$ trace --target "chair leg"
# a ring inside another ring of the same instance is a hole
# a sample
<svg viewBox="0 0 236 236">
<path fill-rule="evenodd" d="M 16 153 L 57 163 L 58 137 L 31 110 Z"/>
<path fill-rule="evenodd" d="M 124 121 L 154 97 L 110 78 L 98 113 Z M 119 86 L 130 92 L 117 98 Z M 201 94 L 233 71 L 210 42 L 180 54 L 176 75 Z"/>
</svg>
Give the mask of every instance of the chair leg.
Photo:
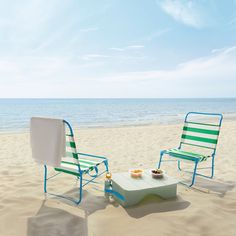
<svg viewBox="0 0 236 236">
<path fill-rule="evenodd" d="M 178 167 L 179 171 L 182 171 L 181 166 L 180 160 L 178 160 Z"/>
<path fill-rule="evenodd" d="M 214 176 L 214 155 L 212 156 L 212 160 L 211 173 L 211 177 L 209 178 L 213 178 Z"/>
<path fill-rule="evenodd" d="M 47 167 L 48 166 L 44 165 L 44 193 L 47 193 Z"/>
<path fill-rule="evenodd" d="M 214 177 L 214 157 L 212 157 L 212 162 L 211 167 L 207 167 L 209 168 L 208 169 L 210 168 L 211 169 L 211 174 L 209 175 L 202 174 L 200 173 L 196 173 L 196 175 L 211 179 Z"/>
<path fill-rule="evenodd" d="M 191 185 L 190 183 L 189 187 L 190 187 L 194 184 L 196 175 L 197 168 L 198 162 L 197 160 L 195 163 L 193 174 L 192 179 Z"/>
<path fill-rule="evenodd" d="M 197 167 L 199 162 L 197 161 L 195 161 L 194 168 L 194 170 L 192 171 L 185 171 L 183 170 L 184 172 L 187 172 L 192 174 L 192 180 L 190 184 L 185 182 L 180 181 L 180 183 L 181 183 L 189 187 L 191 187 L 193 184 L 194 186 L 196 175 L 198 175 L 197 171 Z M 180 167 L 180 161 L 178 161 L 178 167 L 181 172 L 182 170 L 182 169 Z"/>
<path fill-rule="evenodd" d="M 160 152 L 160 157 L 158 165 L 158 169 L 160 169 L 162 160 L 162 158 L 165 152 L 163 151 Z"/>
<path fill-rule="evenodd" d="M 82 179 L 82 174 L 80 177 L 80 185 L 79 190 L 80 196 L 77 202 L 76 200 L 75 202 L 77 205 L 81 202 L 82 198 L 82 184 L 83 180 Z"/>
<path fill-rule="evenodd" d="M 108 161 L 109 160 L 105 160 L 104 163 L 106 170 L 106 172 L 109 172 Z"/>
</svg>

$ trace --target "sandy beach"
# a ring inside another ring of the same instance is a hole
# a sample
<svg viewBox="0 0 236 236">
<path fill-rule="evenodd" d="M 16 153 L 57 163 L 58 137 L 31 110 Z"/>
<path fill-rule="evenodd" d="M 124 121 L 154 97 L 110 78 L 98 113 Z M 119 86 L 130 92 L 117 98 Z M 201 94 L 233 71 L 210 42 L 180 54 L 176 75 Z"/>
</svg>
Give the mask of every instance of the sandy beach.
<svg viewBox="0 0 236 236">
<path fill-rule="evenodd" d="M 103 196 L 103 183 L 104 177 L 100 178 L 100 183 L 91 185 L 85 188 L 83 201 L 78 207 L 64 200 L 50 197 L 46 199 L 43 192 L 43 167 L 36 164 L 32 158 L 29 139 L 29 133 L 0 134 L 0 176 L 1 180 L 0 191 L 0 236 L 26 236 L 92 235 L 96 236 L 119 235 L 165 235 L 175 235 L 232 236 L 236 235 L 236 146 L 236 121 L 224 121 L 221 132 L 216 157 L 215 176 L 213 180 L 198 178 L 194 188 L 187 188 L 182 185 L 178 184 L 178 198 L 170 200 L 163 200 L 153 196 L 146 199 L 136 206 L 125 209 L 114 202 L 108 203 Z M 156 163 L 159 159 L 159 152 L 164 149 L 178 146 L 182 125 L 155 125 L 108 128 L 89 128 L 76 131 L 76 138 L 81 152 L 108 156 L 110 169 L 113 173 L 127 171 L 134 166 L 146 169 L 154 168 Z M 64 175 L 53 182 L 53 187 L 57 188 L 63 192 L 72 192 L 76 190 L 74 178 Z M 169 175 L 180 177 L 175 164 L 162 166 Z"/>
</svg>

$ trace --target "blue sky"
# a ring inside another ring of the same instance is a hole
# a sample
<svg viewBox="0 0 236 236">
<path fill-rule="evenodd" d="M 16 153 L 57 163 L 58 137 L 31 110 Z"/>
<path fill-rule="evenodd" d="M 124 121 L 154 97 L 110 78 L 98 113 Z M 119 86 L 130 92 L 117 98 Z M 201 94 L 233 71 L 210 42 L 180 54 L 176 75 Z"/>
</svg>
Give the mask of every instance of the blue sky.
<svg viewBox="0 0 236 236">
<path fill-rule="evenodd" d="M 65 1 L 53 0 L 38 0 L 6 1 L 0 0 L 0 97 L 117 97 L 236 97 L 236 0 L 215 1 L 211 0 L 112 0 L 69 0 Z"/>
</svg>

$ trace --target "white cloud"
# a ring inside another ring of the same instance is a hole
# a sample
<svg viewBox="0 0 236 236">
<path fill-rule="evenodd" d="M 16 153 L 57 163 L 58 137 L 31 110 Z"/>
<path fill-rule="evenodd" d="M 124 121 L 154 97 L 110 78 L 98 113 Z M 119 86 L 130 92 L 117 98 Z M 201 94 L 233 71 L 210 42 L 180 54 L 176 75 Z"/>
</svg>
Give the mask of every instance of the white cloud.
<svg viewBox="0 0 236 236">
<path fill-rule="evenodd" d="M 131 45 L 124 47 L 119 47 L 121 48 L 117 47 L 108 48 L 111 50 L 116 51 L 121 51 L 119 52 L 130 50 L 140 49 L 144 48 L 144 45 Z"/>
<path fill-rule="evenodd" d="M 210 80 L 223 79 L 227 77 L 229 79 L 236 79 L 236 66 L 235 68 L 236 60 L 236 46 L 222 49 L 213 49 L 214 53 L 207 57 L 198 58 L 184 63 L 179 64 L 176 68 L 168 70 L 156 70 L 140 72 L 132 72 L 124 74 L 117 76 L 107 78 L 108 81 L 112 79 L 117 81 L 124 80 L 124 81 L 131 80 L 135 81 L 140 80 L 149 80 L 147 79 L 156 80 L 160 79 L 162 80 L 166 79 L 170 80 L 183 79 L 183 80 L 188 79 L 190 80 L 195 79 L 201 79 L 203 78 L 209 81 Z"/>
<path fill-rule="evenodd" d="M 83 58 L 81 59 L 85 60 L 89 60 L 100 59 L 109 58 L 112 56 L 100 54 L 87 54 L 81 57 Z"/>
<path fill-rule="evenodd" d="M 170 32 L 171 29 L 169 28 L 166 28 L 159 30 L 155 32 L 151 33 L 148 35 L 142 38 L 141 37 L 141 41 L 151 41 L 164 35 L 169 32 Z"/>
<path fill-rule="evenodd" d="M 81 32 L 86 32 L 84 33 L 89 32 L 97 31 L 100 29 L 97 27 L 90 27 L 92 28 L 88 28 L 80 29 Z"/>
<path fill-rule="evenodd" d="M 128 48 L 126 49 L 139 49 L 144 48 L 144 45 L 131 45 L 126 47 Z"/>
<path fill-rule="evenodd" d="M 139 71 L 124 73 L 115 73 L 107 75 L 97 73 L 103 65 L 97 60 L 89 60 L 82 63 L 76 63 L 69 58 L 47 57 L 35 57 L 25 58 L 19 57 L 18 59 L 0 60 L 0 73 L 5 82 L 1 81 L 0 91 L 1 97 L 228 97 L 233 97 L 236 93 L 236 46 L 216 51 L 207 57 L 198 58 L 181 64 L 170 70 L 161 70 Z M 90 54 L 90 58 L 98 59 L 107 55 Z"/>
<path fill-rule="evenodd" d="M 125 51 L 125 48 L 111 47 L 113 48 L 109 48 L 110 50 L 119 51 Z"/>
<path fill-rule="evenodd" d="M 168 14 L 177 21 L 179 21 L 185 24 L 196 28 L 199 28 L 203 27 L 205 23 L 202 16 L 198 6 L 197 1 L 189 0 L 162 0 L 160 4 L 161 8 Z"/>
<path fill-rule="evenodd" d="M 152 97 L 208 97 L 235 96 L 236 92 L 236 46 L 220 50 L 207 57 L 198 58 L 178 65 L 176 68 L 168 70 L 159 70 L 131 72 L 113 76 L 106 77 L 102 79 L 104 83 L 114 83 L 139 84 L 143 87 L 143 96 Z M 133 95 L 137 97 L 137 94 Z"/>
</svg>

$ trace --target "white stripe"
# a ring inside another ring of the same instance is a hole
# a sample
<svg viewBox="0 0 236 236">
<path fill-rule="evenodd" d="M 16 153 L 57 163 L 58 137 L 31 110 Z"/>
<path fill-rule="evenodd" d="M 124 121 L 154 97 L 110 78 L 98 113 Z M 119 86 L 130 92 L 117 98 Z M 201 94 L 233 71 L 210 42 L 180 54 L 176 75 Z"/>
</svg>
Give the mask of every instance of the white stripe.
<svg viewBox="0 0 236 236">
<path fill-rule="evenodd" d="M 68 147 L 67 145 L 66 150 L 67 151 L 73 153 L 77 153 L 76 148 Z"/>
<path fill-rule="evenodd" d="M 73 170 L 78 170 L 78 166 L 73 165 L 64 163 L 61 163 L 61 167 L 63 167 L 63 169 L 66 168 Z"/>
<path fill-rule="evenodd" d="M 64 157 L 63 156 L 62 161 L 70 162 L 73 163 L 78 164 L 78 160 L 74 158 L 70 157 Z"/>
<path fill-rule="evenodd" d="M 218 131 L 219 129 L 219 127 L 217 126 L 201 125 L 197 124 L 185 123 L 184 126 L 194 128 L 205 129 L 209 130 L 213 130 Z"/>
<path fill-rule="evenodd" d="M 86 163 L 81 162 L 80 165 L 83 165 L 89 167 L 93 167 L 95 165 Z"/>
<path fill-rule="evenodd" d="M 217 147 L 216 146 L 216 144 L 208 143 L 197 141 L 186 139 L 182 139 L 181 142 L 183 142 L 191 144 L 203 146 L 213 148 Z"/>
<path fill-rule="evenodd" d="M 88 168 L 93 166 L 97 164 L 99 163 L 97 163 L 93 164 L 92 162 L 91 164 L 82 162 L 79 164 L 82 165 L 88 167 Z M 63 158 L 63 161 L 68 162 L 75 163 L 73 164 L 78 164 L 78 163 L 72 160 L 74 158 Z M 61 164 L 62 166 L 67 165 L 71 165 L 69 164 L 63 163 Z M 73 166 L 72 164 L 71 166 Z"/>
<path fill-rule="evenodd" d="M 69 136 L 67 136 L 67 141 L 70 142 L 75 142 L 73 137 Z"/>
<path fill-rule="evenodd" d="M 76 172 L 78 173 L 78 166 L 68 164 L 64 163 L 62 163 L 61 166 L 61 168 L 69 171 Z M 81 168 L 81 170 L 84 170 L 89 168 Z"/>
<path fill-rule="evenodd" d="M 79 160 L 76 159 L 72 157 L 63 157 L 62 160 L 63 161 L 69 162 L 73 163 L 78 164 L 81 159 L 81 164 L 85 165 L 89 165 L 89 166 L 99 164 L 103 162 L 101 161 L 95 161 L 85 158 L 79 158 Z M 83 161 L 89 161 L 87 162 L 91 162 L 91 164 L 87 163 L 89 164 L 87 164 L 83 162 L 82 162 Z"/>
<path fill-rule="evenodd" d="M 102 163 L 102 161 L 95 161 L 85 158 L 78 157 L 80 158 L 78 159 L 84 161 L 82 160 L 91 162 L 91 164 L 95 164 Z"/>
</svg>

